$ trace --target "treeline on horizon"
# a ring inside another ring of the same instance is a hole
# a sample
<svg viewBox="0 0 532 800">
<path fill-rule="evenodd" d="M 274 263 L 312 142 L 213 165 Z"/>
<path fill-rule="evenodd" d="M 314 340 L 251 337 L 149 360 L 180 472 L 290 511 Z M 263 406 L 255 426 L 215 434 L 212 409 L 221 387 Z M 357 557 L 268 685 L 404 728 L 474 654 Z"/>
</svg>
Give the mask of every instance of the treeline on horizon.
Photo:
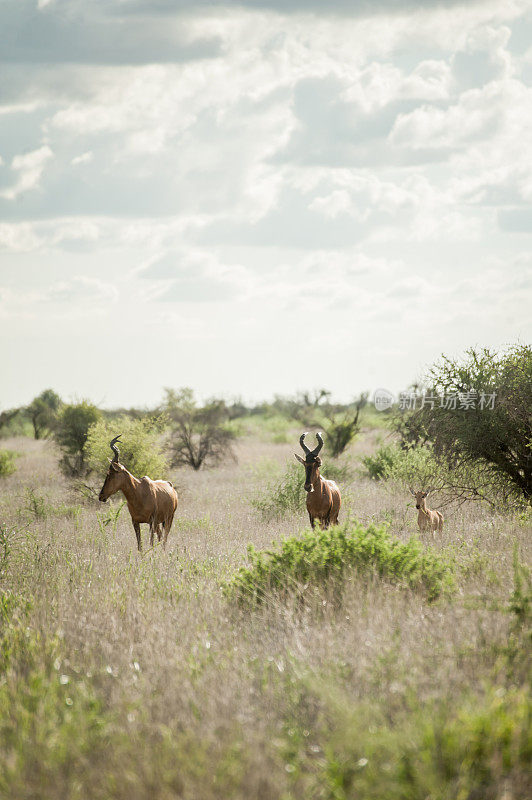
<svg viewBox="0 0 532 800">
<path fill-rule="evenodd" d="M 170 398 L 178 398 L 203 409 L 216 408 L 229 421 L 256 416 L 276 416 L 310 425 L 319 424 L 319 419 L 324 416 L 328 417 L 365 408 L 370 415 L 374 408 L 368 404 L 369 392 L 363 392 L 348 403 L 331 402 L 332 393 L 324 388 L 297 392 L 293 395 L 274 395 L 273 400 L 247 404 L 241 398 L 229 399 L 214 396 L 199 404 L 195 397 L 194 390 L 188 386 L 177 390 L 165 389 L 165 397 L 159 405 L 154 407 L 119 407 L 110 409 L 102 408 L 86 399 L 71 403 L 66 402 L 51 388 L 42 391 L 29 404 L 0 411 L 0 438 L 27 436 L 37 439 L 49 438 L 53 436 L 60 413 L 68 406 L 76 407 L 82 404 L 97 409 L 105 419 L 110 420 L 126 417 L 136 420 L 156 417 L 167 409 Z"/>
<path fill-rule="evenodd" d="M 61 452 L 60 468 L 67 477 L 84 476 L 105 463 L 110 439 L 121 432 L 130 463 L 146 474 L 172 467 L 188 466 L 195 470 L 215 466 L 225 459 L 236 458 L 232 445 L 237 438 L 254 433 L 279 444 L 293 439 L 295 429 L 319 428 L 325 432 L 325 456 L 334 460 L 343 455 L 361 430 L 362 423 L 388 431 L 388 437 L 375 454 L 364 459 L 368 477 L 377 480 L 393 477 L 411 488 L 411 483 L 448 492 L 451 500 L 485 500 L 495 506 L 512 502 L 532 504 L 532 346 L 517 344 L 500 353 L 471 347 L 460 360 L 443 357 L 429 371 L 423 384 L 433 398 L 454 396 L 493 397 L 493 403 L 454 404 L 434 402 L 403 408 L 397 406 L 377 412 L 364 392 L 347 404 L 332 403 L 330 391 L 323 388 L 249 406 L 240 401 L 215 398 L 200 404 L 191 388 L 166 389 L 162 404 L 154 409 L 128 409 L 102 410 L 86 400 L 67 405 L 51 388 L 44 391 L 27 406 L 0 413 L 0 437 L 22 435 L 54 439 Z M 16 452 L 0 451 L 4 463 L 0 475 L 13 472 Z"/>
</svg>

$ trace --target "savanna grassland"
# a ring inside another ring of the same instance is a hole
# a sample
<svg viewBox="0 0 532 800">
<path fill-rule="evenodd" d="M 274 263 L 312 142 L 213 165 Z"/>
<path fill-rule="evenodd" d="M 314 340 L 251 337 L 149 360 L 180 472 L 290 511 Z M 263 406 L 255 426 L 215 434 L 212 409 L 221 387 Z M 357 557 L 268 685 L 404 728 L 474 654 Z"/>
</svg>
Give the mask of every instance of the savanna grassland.
<svg viewBox="0 0 532 800">
<path fill-rule="evenodd" d="M 277 518 L 260 511 L 293 458 L 300 429 L 279 435 L 257 424 L 237 441 L 237 457 L 209 470 L 174 469 L 170 474 L 181 498 L 166 552 L 160 546 L 150 550 L 144 525 L 144 553 L 139 557 L 129 515 L 119 495 L 105 506 L 80 491 L 58 471 L 55 444 L 17 436 L 1 445 L 18 452 L 16 472 L 0 480 L 0 638 L 0 794 L 1 798 L 219 800 L 329 799 L 408 800 L 519 800 L 530 796 L 529 612 L 526 593 L 532 526 L 530 514 L 501 513 L 475 502 L 445 509 L 444 533 L 419 535 L 411 497 L 391 482 L 374 482 L 362 474 L 361 457 L 373 452 L 384 432 L 366 425 L 343 460 L 343 545 L 354 530 L 361 544 L 349 563 L 327 562 L 328 538 L 312 540 L 313 566 L 303 574 L 290 568 L 295 551 L 286 559 L 286 583 L 282 585 L 267 559 L 235 582 L 251 544 L 260 552 L 308 530 L 306 513 L 289 511 Z M 260 597 L 246 598 L 245 581 L 262 580 Z M 105 475 L 91 479 L 98 489 Z"/>
</svg>

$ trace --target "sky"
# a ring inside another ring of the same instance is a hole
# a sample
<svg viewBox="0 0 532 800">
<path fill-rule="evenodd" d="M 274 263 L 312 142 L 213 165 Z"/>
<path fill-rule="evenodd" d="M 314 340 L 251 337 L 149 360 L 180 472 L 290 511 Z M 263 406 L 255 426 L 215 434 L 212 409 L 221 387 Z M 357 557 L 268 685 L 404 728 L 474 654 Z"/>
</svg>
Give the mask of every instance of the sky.
<svg viewBox="0 0 532 800">
<path fill-rule="evenodd" d="M 497 349 L 532 338 L 532 0 L 417 2 L 406 0 L 240 0 L 233 3 L 169 0 L 0 0 L 0 409 L 23 405 L 48 386 L 70 401 L 86 398 L 104 407 L 157 405 L 165 387 L 192 386 L 200 398 L 219 396 L 253 401 L 324 386 L 340 401 L 382 387 L 397 393 L 419 377 L 443 353 L 456 357 L 473 345 Z"/>
</svg>

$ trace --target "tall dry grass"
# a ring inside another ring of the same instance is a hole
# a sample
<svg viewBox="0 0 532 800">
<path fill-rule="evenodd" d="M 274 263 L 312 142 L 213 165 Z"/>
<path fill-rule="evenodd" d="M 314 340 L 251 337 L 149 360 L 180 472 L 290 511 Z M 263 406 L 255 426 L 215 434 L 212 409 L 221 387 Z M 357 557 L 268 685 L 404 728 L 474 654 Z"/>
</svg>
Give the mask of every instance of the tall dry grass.
<svg viewBox="0 0 532 800">
<path fill-rule="evenodd" d="M 333 602 L 326 586 L 314 586 L 303 606 L 272 596 L 256 610 L 241 610 L 224 597 L 221 587 L 244 562 L 248 543 L 262 549 L 305 528 L 306 513 L 291 513 L 281 520 L 264 521 L 251 503 L 293 458 L 293 446 L 248 439 L 238 445 L 238 461 L 208 472 L 178 471 L 172 477 L 181 498 L 166 553 L 159 547 L 138 556 L 127 507 L 118 514 L 77 492 L 58 472 L 52 444 L 17 438 L 5 445 L 19 452 L 18 471 L 0 483 L 0 572 L 2 653 L 0 671 L 0 796 L 8 798 L 185 798 L 193 800 L 300 798 L 523 798 L 528 796 L 526 722 L 527 638 L 507 606 L 514 587 L 513 549 L 516 544 L 521 562 L 530 560 L 531 520 L 506 517 L 476 506 L 449 513 L 442 535 L 422 534 L 423 543 L 443 551 L 454 565 L 456 584 L 453 594 L 430 604 L 423 595 L 368 574 L 348 574 L 340 604 Z M 344 490 L 343 518 L 389 523 L 391 532 L 405 541 L 418 530 L 411 500 L 396 488 L 356 478 Z M 350 458 L 371 448 L 363 438 Z M 373 446 L 375 432 L 365 434 Z"/>
</svg>

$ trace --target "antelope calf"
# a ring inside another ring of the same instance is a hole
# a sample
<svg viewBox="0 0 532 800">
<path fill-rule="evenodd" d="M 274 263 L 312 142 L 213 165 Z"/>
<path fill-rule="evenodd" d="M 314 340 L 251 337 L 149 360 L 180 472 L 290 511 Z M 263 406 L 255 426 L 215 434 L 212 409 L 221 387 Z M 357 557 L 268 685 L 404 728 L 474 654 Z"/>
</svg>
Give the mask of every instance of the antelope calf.
<svg viewBox="0 0 532 800">
<path fill-rule="evenodd" d="M 119 451 L 116 443 L 120 437 L 120 434 L 109 443 L 114 454 L 106 478 L 99 495 L 99 501 L 104 502 L 118 491 L 122 491 L 126 499 L 136 535 L 138 550 L 142 550 L 140 523 L 148 523 L 150 527 L 150 545 L 153 546 L 155 532 L 159 542 L 163 537 L 163 546 L 166 547 L 166 543 L 178 502 L 177 492 L 170 482 L 161 480 L 152 480 L 146 476 L 139 479 L 133 476 L 119 461 Z M 162 526 L 164 533 L 160 530 Z"/>
<path fill-rule="evenodd" d="M 431 491 L 422 491 L 414 492 L 409 486 L 411 494 L 416 498 L 416 509 L 418 509 L 418 525 L 421 532 L 429 531 L 436 532 L 441 532 L 443 527 L 444 518 L 442 514 L 438 511 L 427 509 L 426 500 Z"/>
<path fill-rule="evenodd" d="M 325 479 L 320 475 L 319 468 L 322 462 L 318 455 L 323 445 L 323 440 L 320 433 L 315 434 L 319 445 L 312 451 L 304 444 L 305 432 L 300 436 L 300 444 L 305 454 L 305 460 L 295 453 L 296 459 L 306 468 L 304 489 L 307 493 L 306 504 L 311 526 L 315 528 L 315 519 L 319 522 L 322 529 L 328 528 L 330 524 L 338 525 L 338 517 L 341 504 L 340 490 L 334 481 Z"/>
</svg>

